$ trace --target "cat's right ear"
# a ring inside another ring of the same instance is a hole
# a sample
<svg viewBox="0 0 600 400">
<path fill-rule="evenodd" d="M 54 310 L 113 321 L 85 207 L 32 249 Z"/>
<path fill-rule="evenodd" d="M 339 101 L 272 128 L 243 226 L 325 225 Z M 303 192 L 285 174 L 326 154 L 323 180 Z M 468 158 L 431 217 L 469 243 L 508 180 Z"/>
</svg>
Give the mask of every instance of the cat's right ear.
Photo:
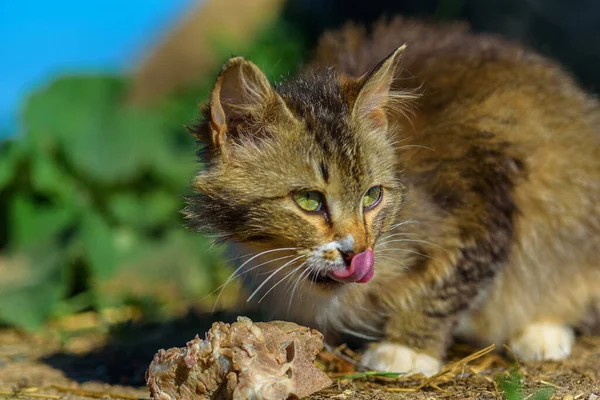
<svg viewBox="0 0 600 400">
<path fill-rule="evenodd" d="M 283 101 L 271 86 L 266 76 L 255 64 L 241 57 L 234 57 L 227 62 L 219 75 L 211 93 L 209 104 L 209 126 L 212 144 L 223 152 L 227 139 L 228 133 L 234 125 L 244 118 L 251 117 L 260 118 L 264 109 L 275 102 L 280 104 L 285 109 Z"/>
<path fill-rule="evenodd" d="M 353 115 L 365 129 L 370 130 L 386 129 L 388 122 L 386 113 L 388 109 L 393 101 L 391 94 L 393 82 L 400 63 L 400 57 L 407 45 L 403 45 L 390 54 L 369 72 L 360 79 L 361 88 L 354 105 Z"/>
</svg>

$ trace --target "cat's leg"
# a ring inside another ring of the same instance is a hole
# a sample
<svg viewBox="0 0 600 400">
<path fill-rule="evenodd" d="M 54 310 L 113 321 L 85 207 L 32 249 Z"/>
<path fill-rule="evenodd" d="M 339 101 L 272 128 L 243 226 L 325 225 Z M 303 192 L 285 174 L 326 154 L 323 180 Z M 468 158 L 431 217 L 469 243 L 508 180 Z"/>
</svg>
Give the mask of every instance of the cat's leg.
<svg viewBox="0 0 600 400">
<path fill-rule="evenodd" d="M 513 181 L 518 177 L 520 161 L 496 148 L 494 143 L 485 144 L 481 142 L 462 158 L 452 158 L 441 163 L 432 174 L 435 178 L 421 180 L 418 187 L 414 186 L 408 191 L 400 219 L 426 220 L 427 224 L 411 226 L 410 231 L 423 239 L 415 250 L 424 257 L 414 261 L 407 268 L 410 272 L 396 280 L 378 281 L 379 297 L 410 285 L 416 288 L 409 301 L 404 303 L 389 298 L 381 303 L 389 317 L 385 326 L 385 340 L 372 345 L 363 356 L 363 362 L 372 368 L 396 372 L 421 372 L 429 376 L 440 369 L 455 326 L 459 318 L 485 296 L 498 271 L 506 264 L 514 240 L 513 215 L 517 209 L 513 196 Z M 480 133 L 460 125 L 461 134 Z M 447 199 L 460 199 L 450 205 Z"/>
<path fill-rule="evenodd" d="M 573 328 L 567 325 L 557 323 L 545 322 L 530 324 L 509 340 L 509 346 L 516 356 L 525 361 L 548 360 L 563 360 L 570 356 L 575 337 Z"/>
<path fill-rule="evenodd" d="M 402 317 L 398 315 L 388 322 L 386 329 L 386 338 L 380 342 L 372 343 L 362 356 L 361 364 L 373 370 L 411 374 L 416 373 L 421 373 L 426 376 L 431 376 L 438 372 L 441 368 L 447 344 L 450 338 L 450 325 L 442 321 L 429 320 L 420 312 L 414 313 L 402 313 Z"/>
<path fill-rule="evenodd" d="M 362 357 L 361 363 L 369 368 L 374 370 L 403 373 L 421 373 L 429 377 L 439 371 L 443 364 L 446 350 L 452 339 L 452 333 L 458 319 L 474 302 L 478 293 L 483 293 L 486 286 L 490 281 L 485 274 L 473 274 L 469 279 L 462 269 L 456 268 L 456 274 L 451 275 L 445 282 L 435 284 L 421 297 L 410 302 L 410 306 L 396 309 L 385 325 L 385 340 L 371 344 Z"/>
</svg>

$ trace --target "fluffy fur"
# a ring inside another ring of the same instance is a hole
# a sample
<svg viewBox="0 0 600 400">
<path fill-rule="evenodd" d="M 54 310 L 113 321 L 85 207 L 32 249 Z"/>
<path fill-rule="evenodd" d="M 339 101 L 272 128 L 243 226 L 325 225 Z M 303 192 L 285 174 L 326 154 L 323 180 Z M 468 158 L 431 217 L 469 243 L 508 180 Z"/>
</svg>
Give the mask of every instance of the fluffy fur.
<svg viewBox="0 0 600 400">
<path fill-rule="evenodd" d="M 593 327 L 600 294 L 600 135 L 600 107 L 558 65 L 532 52 L 495 37 L 471 34 L 462 25 L 433 26 L 398 18 L 377 23 L 369 35 L 364 28 L 350 25 L 322 37 L 313 61 L 301 76 L 272 87 L 259 69 L 246 59 L 234 58 L 222 69 L 204 116 L 194 132 L 204 149 L 200 154 L 207 165 L 194 179 L 195 196 L 189 197 L 185 213 L 193 229 L 219 233 L 246 256 L 232 277 L 246 276 L 255 298 L 276 316 L 320 327 L 333 340 L 346 334 L 373 342 L 364 358 L 365 364 L 382 369 L 430 373 L 437 371 L 452 337 L 457 335 L 481 344 L 512 343 L 523 358 L 555 358 L 570 351 L 573 328 L 582 323 Z M 326 279 L 326 272 L 344 266 L 340 251 L 372 249 L 375 253 L 375 276 L 370 283 L 337 284 Z M 307 214 L 294 203 L 289 193 L 303 189 L 318 190 L 326 197 L 325 211 Z M 385 188 L 381 203 L 371 210 L 362 210 L 361 197 L 375 184 Z"/>
</svg>

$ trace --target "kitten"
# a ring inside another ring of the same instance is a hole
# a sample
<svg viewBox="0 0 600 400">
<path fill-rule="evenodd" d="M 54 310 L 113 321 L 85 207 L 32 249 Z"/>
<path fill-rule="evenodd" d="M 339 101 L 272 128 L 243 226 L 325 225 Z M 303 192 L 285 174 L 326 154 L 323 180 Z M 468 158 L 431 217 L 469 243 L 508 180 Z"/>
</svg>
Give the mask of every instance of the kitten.
<svg viewBox="0 0 600 400">
<path fill-rule="evenodd" d="M 372 369 L 433 375 L 441 368 L 447 346 L 455 335 L 482 345 L 507 343 L 518 356 L 526 360 L 568 358 L 577 326 L 600 301 L 600 107 L 558 65 L 536 54 L 495 37 L 471 34 L 461 25 L 433 26 L 397 18 L 377 24 L 370 35 L 354 24 L 324 35 L 317 48 L 315 58 L 303 75 L 273 87 L 255 64 L 238 56 L 226 63 L 216 82 L 202 121 L 193 131 L 203 148 L 199 155 L 206 164 L 192 182 L 196 194 L 188 198 L 185 214 L 194 230 L 217 232 L 247 255 L 232 277 L 251 277 L 251 295 L 276 317 L 316 326 L 332 338 L 352 335 L 370 342 L 361 362 Z"/>
</svg>

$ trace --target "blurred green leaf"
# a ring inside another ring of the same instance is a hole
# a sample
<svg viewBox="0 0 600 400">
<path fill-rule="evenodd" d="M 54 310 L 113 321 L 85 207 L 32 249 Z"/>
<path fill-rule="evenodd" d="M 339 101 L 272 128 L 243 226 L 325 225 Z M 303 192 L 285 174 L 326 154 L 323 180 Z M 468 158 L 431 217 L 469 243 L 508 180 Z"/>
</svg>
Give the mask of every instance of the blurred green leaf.
<svg viewBox="0 0 600 400">
<path fill-rule="evenodd" d="M 24 151 L 22 143 L 15 140 L 0 142 L 0 190 L 10 184 L 16 174 L 16 169 L 25 152 Z"/>
<path fill-rule="evenodd" d="M 40 251 L 40 246 L 36 255 L 30 258 L 27 270 L 18 281 L 3 281 L 0 287 L 0 320 L 30 330 L 34 330 L 40 327 L 51 314 L 54 307 L 65 294 L 68 281 L 66 274 L 65 264 L 59 253 L 53 252 Z M 17 266 L 8 266 L 13 268 Z M 24 268 L 26 266 L 18 266 Z"/>
<path fill-rule="evenodd" d="M 115 237 L 110 227 L 103 217 L 96 212 L 89 210 L 83 216 L 81 230 L 81 238 L 90 267 L 95 277 L 102 280 L 110 277 L 114 272 L 118 263 Z"/>
<path fill-rule="evenodd" d="M 116 218 L 119 223 L 124 224 L 130 224 L 139 225 L 139 211 L 138 200 L 134 193 L 118 193 L 108 200 L 107 205 L 111 214 Z"/>
<path fill-rule="evenodd" d="M 72 77 L 59 79 L 46 88 L 31 96 L 24 113 L 26 126 L 31 135 L 57 137 L 69 160 L 75 168 L 91 178 L 104 182 L 121 182 L 130 179 L 155 161 L 157 152 L 161 152 L 160 140 L 156 139 L 160 135 L 162 126 L 159 117 L 145 110 L 124 104 L 126 88 L 121 80 L 115 78 L 93 77 Z"/>
<path fill-rule="evenodd" d="M 33 188 L 41 193 L 56 195 L 64 200 L 73 201 L 78 197 L 78 193 L 77 185 L 73 177 L 69 175 L 58 166 L 55 160 L 45 153 L 39 153 L 32 159 L 31 170 L 31 179 Z"/>
<path fill-rule="evenodd" d="M 510 372 L 509 376 L 501 376 L 497 379 L 499 386 L 504 398 L 507 400 L 520 400 L 522 397 L 522 375 L 518 369 L 513 367 Z"/>
<path fill-rule="evenodd" d="M 84 135 L 90 129 L 103 129 L 99 126 L 92 126 L 86 127 L 87 123 L 97 120 L 99 116 L 107 115 L 114 107 L 125 88 L 122 80 L 117 78 L 97 76 L 78 76 L 62 78 L 53 81 L 48 85 L 33 93 L 26 102 L 23 114 L 23 119 L 29 135 L 36 142 L 43 142 L 45 138 L 61 137 L 66 134 L 62 130 L 68 130 L 67 136 L 75 136 L 72 131 L 80 128 L 79 136 Z"/>
<path fill-rule="evenodd" d="M 112 197 L 108 203 L 108 206 L 111 213 L 120 223 L 143 228 L 149 228 L 166 222 L 176 217 L 180 203 L 178 197 L 163 191 L 156 191 L 144 194 L 126 193 L 119 193 Z"/>
<path fill-rule="evenodd" d="M 123 231 L 117 234 L 123 242 L 129 244 L 125 247 L 120 267 L 113 277 L 100 283 L 100 300 L 104 306 L 113 306 L 120 301 L 152 298 L 155 305 L 168 306 L 192 303 L 203 297 L 215 288 L 214 272 L 220 261 L 219 252 L 208 250 L 210 244 L 202 238 L 178 229 L 173 229 L 159 239 L 143 237 L 132 237 Z"/>
<path fill-rule="evenodd" d="M 172 230 L 167 237 L 164 253 L 173 255 L 173 260 L 171 263 L 174 267 L 172 273 L 173 278 L 177 280 L 181 289 L 183 295 L 192 298 L 208 294 L 213 284 L 211 276 L 218 262 L 217 252 L 210 252 L 210 243 L 206 240 L 181 229 L 182 230 Z"/>
<path fill-rule="evenodd" d="M 53 316 L 58 317 L 58 318 L 71 315 L 80 312 L 82 312 L 89 308 L 97 305 L 96 302 L 95 294 L 93 290 L 89 290 L 73 296 L 67 299 L 63 299 L 58 303 L 53 311 Z"/>
<path fill-rule="evenodd" d="M 36 243 L 47 240 L 56 236 L 74 222 L 76 214 L 75 210 L 69 206 L 64 204 L 46 205 L 37 204 L 29 198 L 23 195 L 16 195 L 12 198 L 10 214 L 10 232 L 11 244 L 14 250 L 25 250 Z"/>
<path fill-rule="evenodd" d="M 552 398 L 554 394 L 554 389 L 551 387 L 547 386 L 540 389 L 533 394 L 530 398 L 532 400 L 548 400 Z"/>
<path fill-rule="evenodd" d="M 199 164 L 194 153 L 195 145 L 191 143 L 187 152 L 183 152 L 177 156 L 176 154 L 165 156 L 157 155 L 157 159 L 162 159 L 162 162 L 157 162 L 155 170 L 156 174 L 160 177 L 167 187 L 177 190 L 180 190 L 185 187 L 190 183 L 193 176 L 199 167 Z M 177 197 L 181 194 L 177 192 L 171 192 Z M 193 149 L 190 153 L 189 149 Z"/>
</svg>

